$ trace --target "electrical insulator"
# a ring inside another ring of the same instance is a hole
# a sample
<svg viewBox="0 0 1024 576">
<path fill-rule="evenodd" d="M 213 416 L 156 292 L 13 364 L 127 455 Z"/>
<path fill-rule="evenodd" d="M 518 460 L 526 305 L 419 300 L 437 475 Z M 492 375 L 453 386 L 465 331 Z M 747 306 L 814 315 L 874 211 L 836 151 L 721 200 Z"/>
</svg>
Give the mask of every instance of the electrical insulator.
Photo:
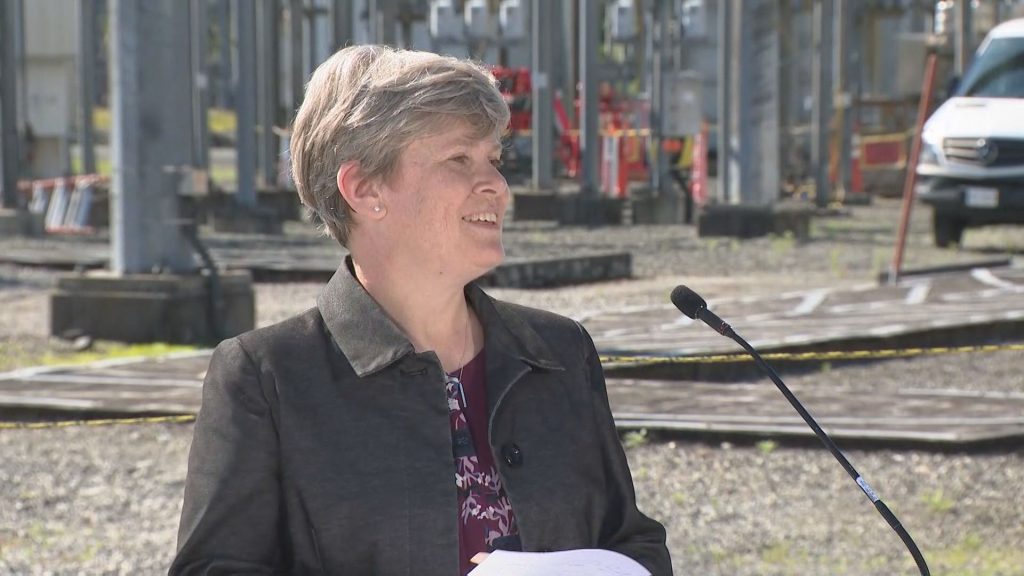
<svg viewBox="0 0 1024 576">
<path fill-rule="evenodd" d="M 451 41 L 461 40 L 463 35 L 463 25 L 457 13 L 453 0 L 432 0 L 430 4 L 429 19 L 429 29 L 431 37 L 436 40 Z"/>
<path fill-rule="evenodd" d="M 491 38 L 495 36 L 490 12 L 488 0 L 466 0 L 463 8 L 466 32 L 469 37 L 478 39 Z"/>
<path fill-rule="evenodd" d="M 522 0 L 502 0 L 499 6 L 499 24 L 503 38 L 507 40 L 523 40 L 526 36 L 526 15 Z"/>
<path fill-rule="evenodd" d="M 636 8 L 633 0 L 615 0 L 610 7 L 611 12 L 610 19 L 611 28 L 610 33 L 613 41 L 622 42 L 633 40 L 636 35 Z"/>
</svg>

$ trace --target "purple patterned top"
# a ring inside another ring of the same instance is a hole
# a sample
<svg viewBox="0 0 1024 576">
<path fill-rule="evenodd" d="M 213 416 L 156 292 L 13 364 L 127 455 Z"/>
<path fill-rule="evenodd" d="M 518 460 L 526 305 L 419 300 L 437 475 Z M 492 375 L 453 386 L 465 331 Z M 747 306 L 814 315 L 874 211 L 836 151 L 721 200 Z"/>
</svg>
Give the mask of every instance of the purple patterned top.
<svg viewBox="0 0 1024 576">
<path fill-rule="evenodd" d="M 501 483 L 489 444 L 488 431 L 485 358 L 483 350 L 462 369 L 460 392 L 459 371 L 449 375 L 446 385 L 453 439 L 453 454 L 455 458 L 455 480 L 458 491 L 460 562 L 460 574 L 467 574 L 474 566 L 469 560 L 478 552 L 492 552 L 495 539 L 518 534 L 514 513 Z"/>
</svg>

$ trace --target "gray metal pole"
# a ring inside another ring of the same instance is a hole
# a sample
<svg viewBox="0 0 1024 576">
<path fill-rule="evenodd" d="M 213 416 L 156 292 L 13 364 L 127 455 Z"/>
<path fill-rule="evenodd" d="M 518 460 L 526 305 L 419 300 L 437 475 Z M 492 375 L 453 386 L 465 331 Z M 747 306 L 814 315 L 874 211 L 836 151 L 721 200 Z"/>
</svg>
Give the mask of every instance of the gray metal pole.
<svg viewBox="0 0 1024 576">
<path fill-rule="evenodd" d="M 218 12 L 218 25 L 220 36 L 219 54 L 220 66 L 221 99 L 219 104 L 224 107 L 234 107 L 234 99 L 232 95 L 233 88 L 232 83 L 233 73 L 231 41 L 232 32 L 231 17 L 231 8 L 232 0 L 220 0 Z"/>
<path fill-rule="evenodd" d="M 597 198 L 599 194 L 598 169 L 598 144 L 600 136 L 598 122 L 598 64 L 597 44 L 599 29 L 597 14 L 598 7 L 597 0 L 579 0 L 579 71 L 582 87 L 580 119 L 580 144 L 582 160 L 581 191 L 584 197 Z"/>
<path fill-rule="evenodd" d="M 289 45 L 290 65 L 291 111 L 297 110 L 303 99 L 305 78 L 303 63 L 303 36 L 304 4 L 303 0 L 289 0 Z"/>
<path fill-rule="evenodd" d="M 368 43 L 373 44 L 381 44 L 381 32 L 379 24 L 380 20 L 379 0 L 365 0 L 367 20 Z"/>
<path fill-rule="evenodd" d="M 94 131 L 92 114 L 95 97 L 94 91 L 95 81 L 95 61 L 97 49 L 96 40 L 96 19 L 95 0 L 79 0 L 79 94 L 81 119 L 79 143 L 82 155 L 82 172 L 88 174 L 96 173 L 96 163 L 94 145 Z"/>
<path fill-rule="evenodd" d="M 734 33 L 730 39 L 732 61 L 731 68 L 734 75 L 735 91 L 734 95 L 736 112 L 732 118 L 731 133 L 734 145 L 731 150 L 729 169 L 730 177 L 730 197 L 732 201 L 745 205 L 758 205 L 757 194 L 761 182 L 751 176 L 758 172 L 753 165 L 760 160 L 752 153 L 758 135 L 751 117 L 755 99 L 753 77 L 754 73 L 753 69 L 755 56 L 753 40 L 754 28 L 751 5 L 760 2 L 756 0 L 748 0 L 733 7 Z"/>
<path fill-rule="evenodd" d="M 277 41 L 277 25 L 279 13 L 277 0 L 264 0 L 258 5 L 259 11 L 258 65 L 256 69 L 260 87 L 257 92 L 259 161 L 261 179 L 264 186 L 273 188 L 277 179 L 277 138 L 274 131 L 278 102 L 277 80 L 278 76 Z"/>
<path fill-rule="evenodd" d="M 971 0 L 957 0 L 956 5 L 956 26 L 954 52 L 954 68 L 957 76 L 963 75 L 970 60 L 973 46 L 973 28 L 971 4 Z"/>
<path fill-rule="evenodd" d="M 307 36 L 305 40 L 308 57 L 309 67 L 314 69 L 321 60 L 319 31 L 317 25 L 320 17 L 321 7 L 317 0 L 310 0 L 310 4 L 307 7 L 305 21 L 305 29 Z"/>
<path fill-rule="evenodd" d="M 792 168 L 788 163 L 793 156 L 794 146 L 792 132 L 794 122 L 791 103 L 792 95 L 803 91 L 793 85 L 797 66 L 792 65 L 780 66 L 779 72 L 779 87 L 778 116 L 779 127 L 777 143 L 780 160 L 780 171 L 783 180 L 793 176 Z M 797 52 L 794 48 L 796 43 L 793 37 L 793 16 L 794 12 L 792 2 L 784 1 L 779 4 L 779 16 L 778 31 L 780 43 L 780 62 L 791 62 L 796 60 Z"/>
<path fill-rule="evenodd" d="M 193 0 L 190 8 L 191 16 L 192 46 L 191 59 L 193 83 L 192 89 L 193 99 L 193 154 L 192 165 L 197 171 L 209 172 L 209 143 L 208 112 L 210 105 L 210 77 L 207 66 L 209 22 L 209 5 L 207 0 Z"/>
<path fill-rule="evenodd" d="M 654 194 L 661 195 L 669 190 L 671 186 L 668 171 L 668 158 L 663 145 L 666 136 L 664 132 L 665 125 L 666 91 L 665 80 L 666 68 L 672 64 L 672 54 L 673 42 L 671 28 L 679 26 L 679 20 L 674 13 L 673 3 L 668 0 L 660 0 L 659 4 L 657 65 L 658 79 L 657 83 L 658 111 L 659 120 L 656 126 L 655 155 L 655 171 L 657 175 L 657 184 L 653 190 Z"/>
<path fill-rule="evenodd" d="M 377 4 L 380 11 L 380 43 L 391 46 L 397 46 L 396 30 L 397 12 L 396 0 L 377 0 Z"/>
<path fill-rule="evenodd" d="M 814 44 L 816 49 L 813 54 L 813 105 L 812 128 L 812 166 L 815 176 L 815 200 L 818 207 L 827 207 L 831 193 L 829 182 L 829 124 L 832 113 L 832 32 L 833 28 L 832 11 L 832 0 L 816 0 L 814 7 Z"/>
<path fill-rule="evenodd" d="M 256 203 L 255 183 L 256 161 L 255 136 L 257 80 L 256 75 L 256 38 L 255 3 L 250 0 L 239 0 L 235 7 L 237 16 L 238 76 L 238 83 L 236 88 L 237 146 L 237 186 L 236 201 L 245 206 L 254 207 Z"/>
<path fill-rule="evenodd" d="M 13 35 L 15 60 L 16 64 L 14 77 L 17 88 L 17 125 L 22 144 L 28 149 L 21 152 L 22 156 L 32 153 L 31 144 L 25 140 L 25 132 L 29 126 L 27 109 L 29 100 L 28 93 L 26 45 L 25 32 L 25 9 L 24 0 L 8 0 L 8 12 L 13 14 L 13 21 L 18 23 Z M 31 171 L 31 166 L 27 166 L 27 170 Z M 19 157 L 19 161 L 23 158 Z"/>
<path fill-rule="evenodd" d="M 735 73 L 734 92 L 736 101 L 735 114 L 732 118 L 733 149 L 729 164 L 730 184 L 730 199 L 742 204 L 766 207 L 772 205 L 778 200 L 779 182 L 778 117 L 779 53 L 778 0 L 748 0 L 736 4 L 734 15 L 737 34 L 733 36 L 732 69 Z"/>
<path fill-rule="evenodd" d="M 651 4 L 653 29 L 650 33 L 652 40 L 651 68 L 650 119 L 654 161 L 650 175 L 651 193 L 655 196 L 660 196 L 664 185 L 665 156 L 662 151 L 663 131 L 665 46 L 667 44 L 665 14 L 666 0 L 656 0 Z"/>
<path fill-rule="evenodd" d="M 720 201 L 726 202 L 730 201 L 731 187 L 730 167 L 732 154 L 731 116 L 732 112 L 732 75 L 731 71 L 732 49 L 732 0 L 718 0 L 718 117 L 717 162 L 718 194 Z"/>
<path fill-rule="evenodd" d="M 191 271 L 195 268 L 190 249 L 180 230 L 177 185 L 192 159 L 190 124 L 181 120 L 191 117 L 191 94 L 188 84 L 173 81 L 188 77 L 190 66 L 188 59 L 175 56 L 189 51 L 189 17 L 187 5 L 177 0 L 113 0 L 110 11 L 112 66 L 112 160 L 113 168 L 111 213 L 112 267 L 116 274 L 148 273 L 156 269 L 175 272 Z"/>
<path fill-rule="evenodd" d="M 569 1 L 557 3 L 562 7 L 561 22 L 562 46 L 565 55 L 560 60 L 563 66 L 562 85 L 562 99 L 563 107 L 569 120 L 570 130 L 574 125 L 576 113 L 575 106 L 577 95 L 577 74 L 575 66 L 578 60 L 576 53 L 577 44 L 575 36 L 578 29 L 575 12 L 576 3 Z"/>
<path fill-rule="evenodd" d="M 12 3 L 7 0 L 0 0 L 0 143 L 2 143 L 2 156 L 0 156 L 0 165 L 2 193 L 0 197 L 0 207 L 11 209 L 17 208 L 19 204 L 17 185 L 19 174 L 19 156 L 21 147 L 19 142 L 17 106 L 18 100 L 18 66 L 15 30 L 21 27 Z"/>
<path fill-rule="evenodd" d="M 852 25 L 852 8 L 849 0 L 836 0 L 834 22 L 836 38 L 835 47 L 835 57 L 838 103 L 841 107 L 841 118 L 838 166 L 839 170 L 838 182 L 844 194 L 851 192 L 851 160 L 853 117 L 851 108 L 852 100 L 850 85 L 850 63 L 852 56 L 850 37 Z"/>
<path fill-rule="evenodd" d="M 331 28 L 332 32 L 331 49 L 332 53 L 352 43 L 354 39 L 353 20 L 353 9 L 352 0 L 332 0 L 331 5 Z"/>
<path fill-rule="evenodd" d="M 552 185 L 553 117 L 551 88 L 552 70 L 552 51 L 553 3 L 542 0 L 533 0 L 530 11 L 531 29 L 532 99 L 532 179 L 534 188 L 541 190 L 550 189 Z"/>
</svg>

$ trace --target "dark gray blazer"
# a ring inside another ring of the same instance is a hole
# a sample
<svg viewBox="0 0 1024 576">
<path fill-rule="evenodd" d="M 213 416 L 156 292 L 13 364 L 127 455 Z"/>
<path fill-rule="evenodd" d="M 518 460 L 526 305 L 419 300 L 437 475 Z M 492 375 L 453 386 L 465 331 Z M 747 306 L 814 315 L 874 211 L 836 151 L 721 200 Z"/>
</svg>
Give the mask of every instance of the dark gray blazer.
<svg viewBox="0 0 1024 576">
<path fill-rule="evenodd" d="M 456 576 L 459 567 L 457 499 L 444 374 L 435 353 L 419 353 L 343 265 L 325 288 L 315 308 L 282 323 L 229 339 L 216 348 L 209 368 L 191 450 L 176 556 L 169 574 L 296 574 Z M 503 483 L 518 520 L 522 549 L 531 552 L 596 547 L 618 551 L 637 560 L 657 576 L 672 574 L 663 527 L 637 510 L 632 480 L 610 412 L 603 375 L 593 343 L 580 324 L 557 315 L 493 300 L 472 284 L 466 292 L 485 329 L 490 442 Z"/>
</svg>

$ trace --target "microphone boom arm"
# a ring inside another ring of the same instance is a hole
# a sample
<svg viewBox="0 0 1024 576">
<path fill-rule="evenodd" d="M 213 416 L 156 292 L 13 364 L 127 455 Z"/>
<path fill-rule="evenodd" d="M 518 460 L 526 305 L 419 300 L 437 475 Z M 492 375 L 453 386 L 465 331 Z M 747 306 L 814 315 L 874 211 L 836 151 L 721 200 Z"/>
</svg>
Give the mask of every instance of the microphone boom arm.
<svg viewBox="0 0 1024 576">
<path fill-rule="evenodd" d="M 730 325 L 708 309 L 704 300 L 689 288 L 678 286 L 672 293 L 672 301 L 685 315 L 702 321 L 714 330 L 738 343 L 755 361 L 761 370 L 766 373 L 780 391 L 833 456 L 854 480 L 876 509 L 901 539 L 913 557 L 922 576 L 930 576 L 930 571 L 922 554 L 911 536 L 888 507 L 849 461 L 832 440 L 784 383 L 777 373 L 748 342 L 736 333 Z"/>
</svg>

